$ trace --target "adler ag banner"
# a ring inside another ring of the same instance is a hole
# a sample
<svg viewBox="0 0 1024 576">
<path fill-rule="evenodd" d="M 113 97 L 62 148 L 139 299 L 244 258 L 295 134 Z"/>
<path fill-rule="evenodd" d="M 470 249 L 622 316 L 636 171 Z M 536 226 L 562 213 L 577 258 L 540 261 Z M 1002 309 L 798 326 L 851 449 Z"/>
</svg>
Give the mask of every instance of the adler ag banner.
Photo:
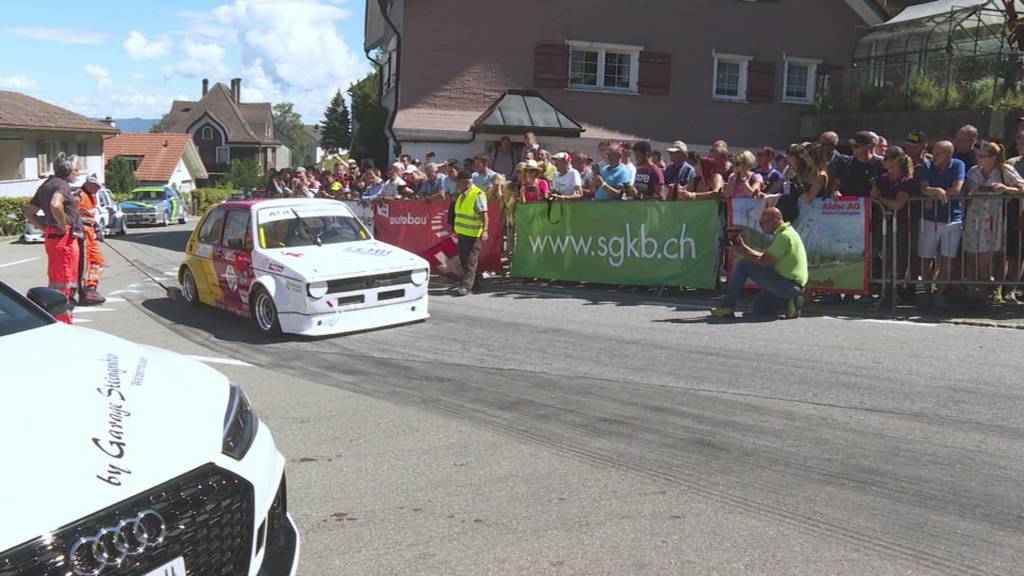
<svg viewBox="0 0 1024 576">
<path fill-rule="evenodd" d="M 720 228 L 718 201 L 681 202 L 632 201 L 622 202 L 556 202 L 549 207 L 546 203 L 517 205 L 515 216 L 517 231 L 516 249 L 512 262 L 512 276 L 623 285 L 680 286 L 709 289 L 716 285 L 716 266 Z"/>
<path fill-rule="evenodd" d="M 810 204 L 799 202 L 799 213 L 792 224 L 801 237 L 807 252 L 809 277 L 807 288 L 816 292 L 869 294 L 870 256 L 870 199 L 845 197 L 840 199 L 816 199 Z M 763 250 L 770 244 L 771 238 L 763 233 L 759 224 L 761 213 L 767 206 L 774 205 L 775 198 L 759 199 L 733 199 L 729 201 L 730 225 L 742 229 L 745 241 L 755 250 Z"/>
<path fill-rule="evenodd" d="M 375 238 L 425 257 L 434 252 L 437 246 L 454 234 L 448 223 L 449 201 L 405 200 L 397 200 L 387 199 L 375 205 L 373 217 L 373 226 Z M 488 229 L 488 240 L 485 241 L 478 265 L 482 271 L 495 272 L 501 271 L 502 223 L 502 215 L 500 203 L 492 200 L 488 207 L 489 222 Z"/>
</svg>

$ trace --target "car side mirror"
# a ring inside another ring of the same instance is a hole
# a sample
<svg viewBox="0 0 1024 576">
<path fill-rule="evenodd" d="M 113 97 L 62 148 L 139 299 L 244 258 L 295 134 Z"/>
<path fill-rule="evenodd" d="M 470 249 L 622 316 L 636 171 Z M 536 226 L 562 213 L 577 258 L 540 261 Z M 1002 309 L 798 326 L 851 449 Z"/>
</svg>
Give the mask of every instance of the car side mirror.
<svg viewBox="0 0 1024 576">
<path fill-rule="evenodd" d="M 63 315 L 67 314 L 73 309 L 73 305 L 69 300 L 66 295 L 57 290 L 49 288 L 37 287 L 29 290 L 27 294 L 28 299 L 53 316 Z"/>
</svg>

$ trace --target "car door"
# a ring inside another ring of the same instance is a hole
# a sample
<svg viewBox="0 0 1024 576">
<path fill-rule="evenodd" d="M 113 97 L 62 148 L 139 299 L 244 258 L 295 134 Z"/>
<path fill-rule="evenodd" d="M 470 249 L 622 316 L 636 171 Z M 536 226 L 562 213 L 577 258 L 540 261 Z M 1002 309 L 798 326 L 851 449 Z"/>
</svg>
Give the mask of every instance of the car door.
<svg viewBox="0 0 1024 576">
<path fill-rule="evenodd" d="M 221 306 L 224 299 L 224 294 L 220 287 L 218 274 L 215 268 L 214 254 L 221 241 L 227 210 L 223 208 L 216 208 L 208 212 L 200 224 L 199 232 L 190 240 L 186 250 L 189 258 L 188 263 L 193 274 L 201 301 L 210 305 Z"/>
<path fill-rule="evenodd" d="M 253 278 L 252 265 L 252 235 L 250 227 L 250 212 L 247 208 L 229 209 L 225 218 L 221 243 L 213 248 L 214 266 L 218 273 L 219 284 L 224 296 L 224 307 L 230 311 L 242 315 L 248 315 L 249 290 Z"/>
</svg>

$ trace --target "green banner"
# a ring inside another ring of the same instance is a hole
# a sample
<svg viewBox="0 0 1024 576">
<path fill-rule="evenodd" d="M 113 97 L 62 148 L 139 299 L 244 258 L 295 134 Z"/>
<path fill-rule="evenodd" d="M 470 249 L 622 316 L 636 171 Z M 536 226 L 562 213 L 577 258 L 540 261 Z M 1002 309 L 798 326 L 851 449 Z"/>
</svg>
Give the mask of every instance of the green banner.
<svg viewBox="0 0 1024 576">
<path fill-rule="evenodd" d="M 720 227 L 718 201 L 681 202 L 634 201 L 618 202 L 557 202 L 550 207 L 545 203 L 521 204 L 516 207 L 516 247 L 511 270 L 513 276 L 624 285 L 681 286 L 710 289 L 716 285 L 716 255 Z"/>
</svg>

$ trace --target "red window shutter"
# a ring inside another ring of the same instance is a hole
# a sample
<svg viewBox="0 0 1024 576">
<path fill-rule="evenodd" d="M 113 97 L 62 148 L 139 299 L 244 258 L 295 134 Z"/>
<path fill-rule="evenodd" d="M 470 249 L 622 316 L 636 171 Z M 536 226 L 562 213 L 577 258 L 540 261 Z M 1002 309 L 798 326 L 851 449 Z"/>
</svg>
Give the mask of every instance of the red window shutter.
<svg viewBox="0 0 1024 576">
<path fill-rule="evenodd" d="M 570 50 L 567 44 L 537 44 L 535 51 L 535 71 L 534 83 L 537 88 L 567 88 L 569 80 L 569 60 Z"/>
<path fill-rule="evenodd" d="M 752 103 L 770 103 L 774 101 L 775 97 L 775 71 L 776 67 L 774 63 L 750 61 L 748 65 L 747 100 Z"/>
<path fill-rule="evenodd" d="M 670 91 L 671 77 L 671 53 L 643 51 L 639 57 L 638 89 L 640 93 L 652 95 L 668 95 Z"/>
</svg>

